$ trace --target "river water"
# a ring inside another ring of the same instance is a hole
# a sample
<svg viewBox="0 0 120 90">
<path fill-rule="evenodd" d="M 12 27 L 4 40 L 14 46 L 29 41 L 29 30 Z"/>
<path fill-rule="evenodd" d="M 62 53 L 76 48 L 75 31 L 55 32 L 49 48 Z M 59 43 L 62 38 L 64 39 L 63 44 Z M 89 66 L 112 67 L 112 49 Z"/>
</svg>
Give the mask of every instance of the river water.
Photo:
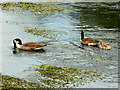
<svg viewBox="0 0 120 90">
<path fill-rule="evenodd" d="M 96 82 L 85 85 L 79 87 L 94 87 L 92 88 L 99 87 L 103 88 L 106 87 L 117 88 L 118 86 L 118 32 L 119 20 L 118 13 L 119 13 L 118 8 L 118 4 L 116 3 L 102 3 L 104 4 L 98 3 L 55 3 L 58 5 L 72 10 L 75 12 L 69 13 L 63 13 L 47 15 L 43 15 L 35 13 L 27 12 L 12 12 L 8 11 L 0 10 L 1 15 L 2 13 L 2 18 L 0 18 L 0 23 L 2 26 L 2 74 L 18 77 L 22 78 L 26 78 L 26 74 L 24 73 L 24 69 L 25 70 L 32 66 L 39 65 L 48 65 L 64 67 L 68 67 L 81 68 L 94 71 L 101 72 L 109 76 L 106 79 L 101 82 Z M 48 46 L 44 48 L 46 51 L 42 53 L 38 52 L 30 52 L 19 50 L 18 49 L 16 54 L 13 54 L 13 45 L 12 40 L 18 37 L 24 42 L 43 42 L 48 44 Z M 90 37 L 95 38 L 99 40 L 103 40 L 103 42 L 111 46 L 113 48 L 110 50 L 103 50 L 97 47 L 85 46 L 83 46 L 84 49 L 79 48 L 78 46 L 81 46 L 80 41 L 81 36 L 80 34 L 80 30 L 84 30 L 85 34 L 85 37 Z M 49 28 L 53 30 L 66 33 L 61 36 L 57 35 L 56 39 L 51 39 L 40 36 L 29 34 L 25 32 L 25 29 L 32 28 L 37 28 L 39 29 L 40 27 Z"/>
</svg>

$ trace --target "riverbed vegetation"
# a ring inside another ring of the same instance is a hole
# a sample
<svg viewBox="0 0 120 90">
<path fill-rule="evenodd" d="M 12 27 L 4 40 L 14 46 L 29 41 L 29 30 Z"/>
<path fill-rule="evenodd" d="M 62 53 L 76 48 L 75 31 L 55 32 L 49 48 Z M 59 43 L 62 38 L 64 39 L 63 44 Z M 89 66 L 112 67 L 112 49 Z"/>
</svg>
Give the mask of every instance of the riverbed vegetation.
<svg viewBox="0 0 120 90">
<path fill-rule="evenodd" d="M 35 71 L 38 73 L 36 74 L 40 76 L 39 81 L 45 84 L 46 84 L 51 87 L 60 88 L 66 87 L 68 88 L 77 87 L 79 85 L 83 85 L 87 83 L 94 82 L 97 80 L 101 80 L 105 78 L 105 76 L 100 73 L 99 73 L 92 71 L 83 69 L 71 68 L 61 67 L 51 66 L 47 66 L 41 65 L 43 66 L 37 66 L 35 69 Z M 41 77 L 46 77 L 46 79 L 44 79 Z"/>
<path fill-rule="evenodd" d="M 67 32 L 63 31 L 57 31 L 44 28 L 41 28 L 40 30 L 36 28 L 32 28 L 30 29 L 26 29 L 25 32 L 35 35 L 40 36 L 51 39 L 55 39 L 55 40 L 60 38 L 64 36 L 65 35 L 67 35 Z"/>
<path fill-rule="evenodd" d="M 46 88 L 44 86 L 37 83 L 28 82 L 25 80 L 21 79 L 11 76 L 6 75 L 2 75 L 2 88 L 4 89 L 17 88 Z"/>
<path fill-rule="evenodd" d="M 37 80 L 41 83 L 35 83 L 21 79 L 11 76 L 6 75 L 2 75 L 2 87 L 5 88 L 61 88 L 65 87 L 66 88 L 77 87 L 79 85 L 83 85 L 87 83 L 94 82 L 97 80 L 101 80 L 106 78 L 106 76 L 101 73 L 99 73 L 92 71 L 83 69 L 71 68 L 61 67 L 51 66 L 47 66 L 41 65 L 43 66 L 36 66 L 32 67 L 32 73 L 33 71 L 35 75 L 34 76 L 36 75 L 36 77 L 33 77 L 39 79 Z M 38 76 L 40 78 L 37 78 Z"/>
<path fill-rule="evenodd" d="M 2 10 L 13 11 L 19 11 L 23 10 L 24 11 L 28 11 L 37 13 L 42 14 L 49 14 L 62 13 L 66 13 L 73 12 L 73 11 L 66 8 L 61 7 L 54 4 L 46 3 L 38 3 L 24 2 L 15 2 L 17 3 L 13 2 L 11 3 L 9 2 L 5 3 L 1 3 L 1 5 L 0 3 Z"/>
</svg>

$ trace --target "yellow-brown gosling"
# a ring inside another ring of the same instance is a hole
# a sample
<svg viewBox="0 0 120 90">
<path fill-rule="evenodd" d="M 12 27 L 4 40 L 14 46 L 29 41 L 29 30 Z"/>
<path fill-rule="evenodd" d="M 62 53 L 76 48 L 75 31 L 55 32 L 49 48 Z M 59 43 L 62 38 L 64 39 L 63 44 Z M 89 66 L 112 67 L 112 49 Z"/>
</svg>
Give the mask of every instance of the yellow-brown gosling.
<svg viewBox="0 0 120 90">
<path fill-rule="evenodd" d="M 81 44 L 94 46 L 98 45 L 99 42 L 100 41 L 89 37 L 88 38 L 84 38 L 84 33 L 85 32 L 81 31 Z"/>
<path fill-rule="evenodd" d="M 109 50 L 112 48 L 108 45 L 106 44 L 103 44 L 103 40 L 100 40 L 100 46 L 98 46 L 102 49 Z"/>
<path fill-rule="evenodd" d="M 22 44 L 22 41 L 18 38 L 17 38 L 13 40 L 14 48 L 18 48 L 24 50 L 38 50 L 42 48 L 44 46 L 48 46 L 45 44 L 41 43 L 29 42 Z"/>
</svg>

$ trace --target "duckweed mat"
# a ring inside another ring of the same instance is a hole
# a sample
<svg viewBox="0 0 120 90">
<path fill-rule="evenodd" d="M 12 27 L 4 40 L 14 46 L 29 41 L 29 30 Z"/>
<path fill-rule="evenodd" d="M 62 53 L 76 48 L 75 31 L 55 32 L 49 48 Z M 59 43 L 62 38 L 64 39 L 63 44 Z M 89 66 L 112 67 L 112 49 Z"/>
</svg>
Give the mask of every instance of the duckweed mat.
<svg viewBox="0 0 120 90">
<path fill-rule="evenodd" d="M 25 32 L 35 35 L 41 36 L 47 38 L 52 39 L 56 39 L 54 40 L 58 39 L 57 40 L 65 35 L 67 35 L 67 32 L 65 31 L 55 31 L 48 29 L 41 28 L 41 30 L 36 29 L 38 28 L 33 28 L 31 29 L 26 29 Z"/>
<path fill-rule="evenodd" d="M 7 2 L 9 3 L 0 3 L 1 9 L 3 10 L 12 11 L 16 11 L 27 10 L 28 11 L 37 13 L 42 14 L 47 14 L 62 13 L 67 13 L 72 12 L 74 11 L 61 7 L 54 4 L 46 3 L 44 3 L 40 4 L 42 3 L 37 3 L 23 2 L 15 2 L 17 3 L 11 2 L 13 3 Z"/>
<path fill-rule="evenodd" d="M 101 74 L 103 73 L 99 73 L 92 71 L 83 69 L 71 68 L 61 67 L 51 66 L 47 66 L 41 65 L 43 66 L 36 66 L 34 69 L 35 73 L 36 71 L 36 76 L 38 79 L 38 81 L 47 87 L 52 88 L 73 88 L 80 87 L 80 85 L 83 85 L 87 83 L 94 82 L 97 80 L 101 80 L 106 78 L 106 75 Z"/>
</svg>

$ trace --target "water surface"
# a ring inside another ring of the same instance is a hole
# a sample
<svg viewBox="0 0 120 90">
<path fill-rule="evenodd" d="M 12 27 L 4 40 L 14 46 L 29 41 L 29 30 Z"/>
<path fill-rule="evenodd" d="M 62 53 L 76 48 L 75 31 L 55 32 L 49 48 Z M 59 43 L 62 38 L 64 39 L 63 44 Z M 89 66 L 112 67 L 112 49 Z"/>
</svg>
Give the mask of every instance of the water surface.
<svg viewBox="0 0 120 90">
<path fill-rule="evenodd" d="M 5 74 L 22 78 L 27 78 L 28 80 L 30 79 L 24 71 L 25 70 L 32 66 L 39 65 L 50 65 L 55 66 L 66 67 L 83 68 L 83 69 L 96 71 L 108 75 L 108 77 L 104 80 L 102 82 L 90 83 L 90 86 L 94 88 L 99 85 L 99 87 L 110 87 L 117 88 L 118 82 L 118 32 L 119 20 L 118 22 L 119 16 L 118 18 L 119 13 L 118 8 L 118 4 L 116 3 L 62 3 L 56 3 L 57 5 L 68 8 L 72 10 L 74 10 L 74 12 L 70 13 L 64 13 L 45 15 L 34 13 L 22 11 L 20 12 L 13 12 L 2 10 L 0 10 L 0 13 L 2 13 L 2 18 L 0 18 L 0 22 L 2 26 L 2 73 Z M 16 54 L 13 54 L 13 45 L 12 40 L 17 37 L 21 38 L 23 42 L 27 42 L 31 41 L 36 42 L 43 42 L 48 44 L 48 46 L 44 48 L 46 52 L 31 52 L 19 50 L 18 49 Z M 80 35 L 80 30 L 84 30 L 85 33 L 85 37 L 92 37 L 97 39 L 100 40 L 102 39 L 105 43 L 111 46 L 113 48 L 110 50 L 103 50 L 98 47 L 84 46 L 83 45 L 84 50 L 76 46 L 81 46 L 80 41 L 81 36 Z M 25 32 L 26 29 L 31 28 L 36 28 L 41 29 L 41 27 L 43 27 L 55 31 L 60 31 L 60 32 L 64 31 L 67 32 L 60 37 L 59 34 L 56 39 L 54 39 L 46 38 L 41 36 L 33 35 Z M 89 84 L 82 86 L 77 86 L 80 87 L 89 87 Z"/>
</svg>

